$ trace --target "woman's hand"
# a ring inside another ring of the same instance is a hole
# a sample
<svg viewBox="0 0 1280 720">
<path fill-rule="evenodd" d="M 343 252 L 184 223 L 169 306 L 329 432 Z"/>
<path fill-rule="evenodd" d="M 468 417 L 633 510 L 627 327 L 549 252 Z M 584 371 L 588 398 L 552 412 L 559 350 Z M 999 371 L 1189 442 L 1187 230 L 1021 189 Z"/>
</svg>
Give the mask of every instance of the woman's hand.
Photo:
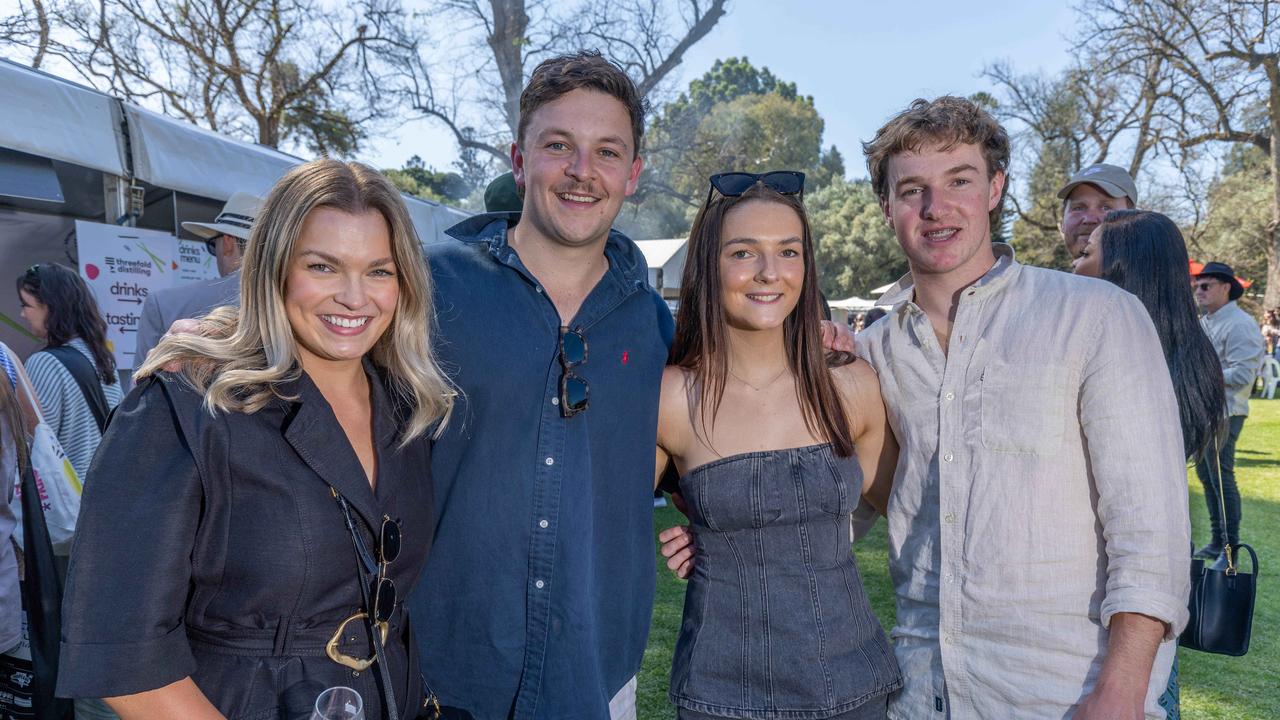
<svg viewBox="0 0 1280 720">
<path fill-rule="evenodd" d="M 662 544 L 660 552 L 666 560 L 666 566 L 682 579 L 687 579 L 692 572 L 696 547 L 694 541 L 694 536 L 687 525 L 679 525 L 667 529 L 660 532 L 658 537 Z"/>
</svg>

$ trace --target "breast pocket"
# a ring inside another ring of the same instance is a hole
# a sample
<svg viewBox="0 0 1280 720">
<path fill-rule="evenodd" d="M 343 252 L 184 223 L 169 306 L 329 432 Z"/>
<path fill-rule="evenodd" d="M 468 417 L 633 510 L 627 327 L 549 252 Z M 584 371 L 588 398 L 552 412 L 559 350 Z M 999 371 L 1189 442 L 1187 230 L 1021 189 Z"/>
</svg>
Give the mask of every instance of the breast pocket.
<svg viewBox="0 0 1280 720">
<path fill-rule="evenodd" d="M 992 363 L 982 373 L 980 399 L 981 411 L 980 422 L 981 440 L 984 447 L 995 452 L 1023 454 L 1052 454 L 1061 446 L 1065 428 L 1067 368 L 1054 365 L 1005 364 Z"/>
</svg>

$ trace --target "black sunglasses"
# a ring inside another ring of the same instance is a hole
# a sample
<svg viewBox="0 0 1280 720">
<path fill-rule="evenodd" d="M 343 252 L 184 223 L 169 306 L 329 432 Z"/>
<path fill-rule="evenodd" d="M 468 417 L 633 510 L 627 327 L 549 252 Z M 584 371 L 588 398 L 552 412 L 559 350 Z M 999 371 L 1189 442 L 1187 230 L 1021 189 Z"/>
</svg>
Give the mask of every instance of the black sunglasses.
<svg viewBox="0 0 1280 720">
<path fill-rule="evenodd" d="M 209 254 L 215 257 L 217 256 L 217 243 L 220 237 L 218 236 L 213 238 L 205 240 L 205 246 Z"/>
<path fill-rule="evenodd" d="M 1206 292 L 1220 283 L 1217 281 L 1201 281 L 1193 283 L 1193 288 Z"/>
<path fill-rule="evenodd" d="M 707 204 L 711 200 L 715 191 L 726 197 L 738 197 L 756 184 L 760 183 L 780 194 L 787 195 L 803 195 L 805 173 L 797 171 L 772 171 L 760 174 L 743 172 L 732 172 L 716 174 L 710 177 L 710 186 L 707 198 Z"/>
<path fill-rule="evenodd" d="M 573 368 L 585 364 L 588 356 L 588 347 L 585 338 L 578 332 L 566 329 L 560 334 L 559 347 L 559 361 L 563 370 L 559 385 L 559 399 L 562 416 L 568 418 L 586 410 L 589 405 L 589 383 L 573 372 Z"/>
<path fill-rule="evenodd" d="M 397 601 L 397 591 L 394 583 L 387 575 L 388 566 L 398 558 L 401 548 L 401 530 L 399 524 L 384 514 L 377 547 L 378 574 L 373 597 L 373 612 L 375 623 L 389 622 Z"/>
<path fill-rule="evenodd" d="M 401 528 L 397 522 L 384 514 L 377 539 L 376 556 L 369 553 L 363 538 L 356 528 L 356 523 L 345 497 L 331 486 L 331 491 L 343 512 L 345 522 L 352 538 L 358 560 L 364 571 L 371 574 L 376 570 L 376 577 L 371 598 L 368 593 L 367 578 L 363 572 L 360 581 L 362 598 L 367 609 L 356 613 L 341 623 L 326 647 L 326 653 L 336 662 L 357 670 L 363 670 L 372 664 L 376 657 L 356 658 L 339 653 L 337 649 L 347 625 L 351 622 L 368 618 L 372 625 L 380 629 L 383 643 L 386 642 L 390 620 L 397 604 L 397 591 L 394 583 L 387 575 L 388 566 L 398 558 L 401 550 Z"/>
</svg>

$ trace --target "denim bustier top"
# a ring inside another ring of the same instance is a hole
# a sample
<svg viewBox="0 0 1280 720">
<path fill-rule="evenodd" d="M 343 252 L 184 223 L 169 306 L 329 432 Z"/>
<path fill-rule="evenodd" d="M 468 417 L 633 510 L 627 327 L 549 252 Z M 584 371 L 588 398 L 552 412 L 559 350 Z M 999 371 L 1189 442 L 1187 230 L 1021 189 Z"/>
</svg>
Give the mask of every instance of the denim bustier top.
<svg viewBox="0 0 1280 720">
<path fill-rule="evenodd" d="M 686 709 L 721 716 L 798 720 L 819 719 L 850 711 L 870 699 L 901 687 L 901 676 L 888 641 L 871 609 L 851 550 L 850 517 L 860 497 L 862 473 L 855 457 L 838 458 L 829 443 L 815 446 L 732 455 L 696 468 L 680 479 L 696 540 L 697 557 L 686 593 L 683 620 L 674 655 L 670 686 L 671 702 Z"/>
</svg>

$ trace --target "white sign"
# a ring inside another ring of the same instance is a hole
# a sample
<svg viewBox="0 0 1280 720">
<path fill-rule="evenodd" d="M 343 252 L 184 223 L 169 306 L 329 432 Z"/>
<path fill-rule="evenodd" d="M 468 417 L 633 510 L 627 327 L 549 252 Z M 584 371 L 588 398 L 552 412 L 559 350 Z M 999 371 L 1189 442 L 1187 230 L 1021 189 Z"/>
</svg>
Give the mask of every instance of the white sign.
<svg viewBox="0 0 1280 720">
<path fill-rule="evenodd" d="M 216 276 L 204 259 L 212 259 L 200 243 L 180 240 L 165 232 L 79 221 L 75 224 L 81 275 L 93 293 L 106 322 L 108 345 L 114 353 L 118 368 L 134 368 L 134 352 L 143 302 L 152 292 Z"/>
</svg>

